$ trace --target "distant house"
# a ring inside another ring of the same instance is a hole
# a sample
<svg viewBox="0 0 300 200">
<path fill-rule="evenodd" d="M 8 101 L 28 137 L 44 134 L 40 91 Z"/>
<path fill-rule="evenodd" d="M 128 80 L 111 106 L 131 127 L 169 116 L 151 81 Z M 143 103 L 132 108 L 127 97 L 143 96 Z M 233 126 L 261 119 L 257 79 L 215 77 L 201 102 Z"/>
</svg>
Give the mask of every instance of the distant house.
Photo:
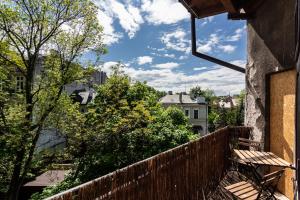
<svg viewBox="0 0 300 200">
<path fill-rule="evenodd" d="M 83 90 L 74 90 L 71 95 L 70 95 L 74 102 L 78 102 L 80 107 L 80 112 L 83 113 L 87 112 L 87 105 L 95 99 L 96 94 L 95 90 L 91 88 L 91 89 L 87 90 L 89 91 Z"/>
<path fill-rule="evenodd" d="M 105 83 L 107 79 L 107 75 L 106 73 L 102 71 L 96 70 L 91 76 L 88 81 L 84 83 L 80 82 L 74 82 L 65 86 L 65 90 L 69 95 L 73 93 L 73 92 L 79 90 L 84 91 L 94 91 L 93 87 L 96 85 L 100 85 Z"/>
<path fill-rule="evenodd" d="M 95 98 L 96 94 L 94 86 L 104 84 L 107 78 L 106 72 L 95 70 L 95 72 L 91 74 L 90 78 L 85 82 L 74 82 L 70 84 L 64 86 L 64 91 L 69 95 L 70 95 L 74 102 L 79 102 L 80 106 L 80 112 L 87 112 L 87 104 Z M 53 149 L 60 148 L 65 146 L 66 138 L 62 135 L 60 131 L 55 128 L 51 127 L 45 127 L 41 133 L 36 145 L 36 151 L 40 151 L 46 149 Z M 16 81 L 16 85 L 15 92 L 22 92 L 25 88 L 25 78 L 21 72 L 16 69 L 16 70 L 12 78 Z M 37 59 L 36 68 L 34 72 L 34 81 L 42 74 L 45 57 L 41 57 Z M 0 90 L 2 86 L 0 79 Z"/>
<path fill-rule="evenodd" d="M 160 99 L 160 101 L 163 106 L 167 107 L 172 106 L 176 106 L 182 109 L 187 117 L 189 118 L 189 120 L 193 127 L 194 132 L 203 135 L 207 134 L 207 129 L 208 109 L 208 105 L 205 101 L 204 97 L 198 97 L 198 98 L 194 100 L 188 95 L 184 93 L 176 94 L 172 94 L 174 93 L 170 92 L 165 96 Z"/>
<path fill-rule="evenodd" d="M 219 100 L 217 102 L 217 107 L 221 108 L 230 109 L 237 107 L 239 104 L 239 99 L 237 97 L 233 96 L 228 95 L 230 96 L 219 97 Z"/>
</svg>

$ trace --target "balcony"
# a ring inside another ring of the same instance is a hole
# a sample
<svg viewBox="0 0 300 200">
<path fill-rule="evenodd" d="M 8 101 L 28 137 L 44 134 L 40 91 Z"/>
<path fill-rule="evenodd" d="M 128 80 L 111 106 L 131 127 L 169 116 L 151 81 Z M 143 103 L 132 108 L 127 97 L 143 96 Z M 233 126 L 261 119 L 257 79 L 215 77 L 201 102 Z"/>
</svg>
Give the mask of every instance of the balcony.
<svg viewBox="0 0 300 200">
<path fill-rule="evenodd" d="M 221 181 L 227 174 L 230 164 L 229 158 L 231 154 L 229 145 L 234 139 L 239 137 L 248 138 L 253 130 L 249 127 L 226 127 L 199 139 L 167 151 L 119 170 L 76 187 L 51 197 L 47 200 L 67 200 L 74 199 L 78 200 L 95 199 L 103 200 L 108 199 L 141 199 L 145 200 L 162 199 L 204 199 L 216 189 Z"/>
</svg>

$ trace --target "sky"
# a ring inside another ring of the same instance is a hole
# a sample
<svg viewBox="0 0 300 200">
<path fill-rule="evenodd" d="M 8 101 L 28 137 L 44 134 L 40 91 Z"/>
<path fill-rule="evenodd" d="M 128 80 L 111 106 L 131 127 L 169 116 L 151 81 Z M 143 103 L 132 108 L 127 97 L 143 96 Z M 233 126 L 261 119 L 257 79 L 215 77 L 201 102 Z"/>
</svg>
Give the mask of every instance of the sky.
<svg viewBox="0 0 300 200">
<path fill-rule="evenodd" d="M 103 42 L 107 45 L 108 54 L 102 56 L 103 63 L 98 67 L 109 74 L 111 66 L 119 62 L 125 65 L 124 71 L 135 81 L 146 81 L 148 85 L 152 86 L 160 91 L 189 92 L 191 87 L 199 86 L 205 89 L 213 89 L 217 95 L 221 95 L 236 94 L 245 88 L 245 81 L 244 74 L 237 72 L 195 57 L 191 55 L 190 32 L 190 16 L 186 9 L 176 0 L 95 0 L 99 8 L 98 19 L 104 30 Z M 227 20 L 227 15 L 223 14 L 212 17 L 197 20 L 197 41 L 198 51 L 227 61 L 245 68 L 246 60 L 246 26 L 244 21 L 231 21 Z M 84 56 L 84 59 L 93 59 L 93 54 L 89 53 Z"/>
</svg>

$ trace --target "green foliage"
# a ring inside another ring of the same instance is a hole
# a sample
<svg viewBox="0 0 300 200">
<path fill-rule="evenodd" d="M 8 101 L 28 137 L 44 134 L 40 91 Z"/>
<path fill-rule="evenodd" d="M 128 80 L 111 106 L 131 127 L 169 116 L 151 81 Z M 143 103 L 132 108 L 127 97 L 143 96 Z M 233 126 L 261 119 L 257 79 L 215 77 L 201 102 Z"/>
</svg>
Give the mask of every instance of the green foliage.
<svg viewBox="0 0 300 200">
<path fill-rule="evenodd" d="M 112 75 L 105 84 L 100 86 L 97 91 L 98 94 L 86 115 L 85 127 L 86 131 L 81 138 L 77 137 L 69 137 L 70 148 L 69 152 L 73 157 L 76 168 L 68 179 L 58 186 L 50 188 L 43 192 L 42 196 L 36 195 L 34 199 L 38 199 L 55 193 L 62 190 L 66 189 L 65 184 L 69 187 L 75 186 L 71 180 L 79 184 L 93 179 L 123 167 L 179 145 L 196 138 L 190 130 L 190 126 L 182 110 L 172 107 L 165 109 L 158 103 L 159 93 L 155 90 L 144 83 L 138 82 L 132 84 L 129 77 L 122 73 L 120 65 L 115 67 Z"/>
<path fill-rule="evenodd" d="M 181 109 L 180 109 L 176 107 L 170 107 L 165 111 L 165 115 L 169 117 L 170 117 L 170 120 L 171 118 L 173 124 L 180 125 L 186 125 L 188 123 L 188 119 L 184 114 Z"/>
<path fill-rule="evenodd" d="M 204 90 L 201 90 L 203 89 L 199 86 L 197 86 L 195 87 L 190 89 L 190 94 L 191 98 L 195 99 L 196 98 L 204 95 Z"/>
<path fill-rule="evenodd" d="M 189 141 L 190 132 L 188 130 L 187 120 L 182 111 L 176 108 L 171 108 L 164 110 L 158 103 L 158 92 L 144 83 L 138 82 L 131 84 L 129 77 L 125 75 L 121 72 L 120 68 L 116 68 L 113 74 L 108 80 L 106 84 L 102 85 L 98 88 L 98 94 L 93 105 L 90 108 L 90 113 L 87 114 L 87 126 L 92 127 L 94 134 L 91 136 L 95 138 L 90 145 L 86 145 L 88 149 L 84 156 L 88 158 L 82 163 L 86 169 L 84 171 L 85 175 L 80 177 L 83 180 L 89 180 L 93 178 L 107 173 L 113 170 L 127 165 L 173 147 L 179 144 Z M 99 174 L 89 168 L 98 168 Z"/>
<path fill-rule="evenodd" d="M 0 5 L 0 80 L 1 84 L 0 97 L 0 190 L 7 193 L 7 199 L 17 199 L 20 187 L 31 172 L 34 163 L 40 163 L 40 155 L 34 154 L 37 141 L 43 129 L 48 128 L 59 128 L 66 137 L 75 137 L 81 129 L 82 118 L 76 107 L 64 92 L 64 86 L 75 81 L 83 81 L 90 72 L 90 67 L 85 71 L 79 62 L 79 57 L 87 51 L 94 51 L 98 61 L 100 55 L 107 51 L 102 43 L 102 29 L 97 19 L 97 9 L 91 0 L 26 0 L 22 1 L 12 0 L 1 0 Z M 21 91 L 16 90 L 16 76 L 24 76 L 24 87 Z M 42 62 L 43 70 L 38 68 Z"/>
<path fill-rule="evenodd" d="M 239 94 L 238 99 L 238 104 L 236 107 L 230 108 L 225 108 L 224 106 L 211 109 L 208 116 L 209 130 L 211 132 L 217 129 L 227 126 L 242 126 L 244 123 L 244 106 L 245 96 L 245 92 L 244 90 Z"/>
</svg>

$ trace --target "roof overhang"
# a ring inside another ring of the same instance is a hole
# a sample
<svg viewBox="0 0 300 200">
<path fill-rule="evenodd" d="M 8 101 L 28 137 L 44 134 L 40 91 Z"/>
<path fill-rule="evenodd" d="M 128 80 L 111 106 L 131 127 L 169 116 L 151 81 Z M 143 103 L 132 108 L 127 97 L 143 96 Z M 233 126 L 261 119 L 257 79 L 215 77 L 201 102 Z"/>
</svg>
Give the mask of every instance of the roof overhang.
<svg viewBox="0 0 300 200">
<path fill-rule="evenodd" d="M 216 15 L 223 13 L 228 13 L 229 18 L 236 19 L 245 19 L 251 17 L 252 15 L 256 10 L 264 1 L 265 0 L 179 0 L 186 8 L 191 14 L 198 18 L 203 18 Z"/>
<path fill-rule="evenodd" d="M 239 20 L 244 19 L 242 20 L 253 18 L 255 13 L 258 8 L 265 0 L 179 0 L 183 5 L 191 14 L 191 34 L 192 54 L 197 57 L 234 70 L 245 74 L 245 68 L 241 67 L 225 61 L 219 59 L 202 53 L 197 51 L 197 44 L 195 18 L 203 18 L 212 16 L 217 15 L 223 13 L 228 13 L 228 18 L 234 20 Z"/>
</svg>

